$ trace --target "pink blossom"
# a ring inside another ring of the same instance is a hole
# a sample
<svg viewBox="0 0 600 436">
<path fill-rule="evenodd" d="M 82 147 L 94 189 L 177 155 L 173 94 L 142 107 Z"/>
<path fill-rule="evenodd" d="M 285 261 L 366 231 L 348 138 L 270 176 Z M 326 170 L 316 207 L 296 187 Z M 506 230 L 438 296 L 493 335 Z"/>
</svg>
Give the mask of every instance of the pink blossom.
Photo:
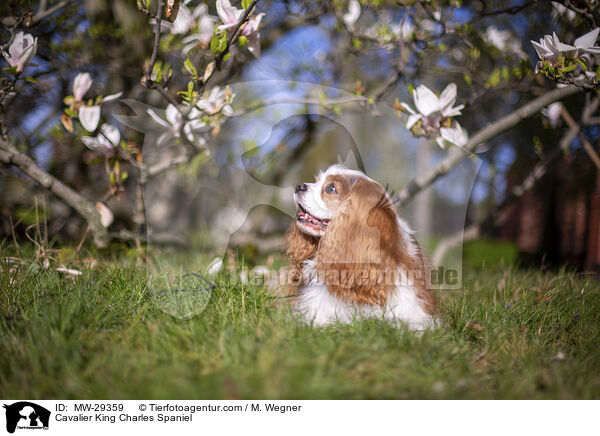
<svg viewBox="0 0 600 436">
<path fill-rule="evenodd" d="M 23 71 L 29 61 L 35 56 L 37 49 L 37 38 L 35 38 L 30 34 L 25 34 L 24 32 L 20 32 L 15 35 L 14 39 L 9 48 L 8 53 L 3 52 L 4 57 L 12 67 L 17 66 L 16 72 L 19 73 Z"/>
<path fill-rule="evenodd" d="M 93 83 L 93 79 L 89 73 L 78 73 L 74 80 L 73 87 L 73 94 L 76 101 L 82 101 L 85 95 Z"/>
</svg>

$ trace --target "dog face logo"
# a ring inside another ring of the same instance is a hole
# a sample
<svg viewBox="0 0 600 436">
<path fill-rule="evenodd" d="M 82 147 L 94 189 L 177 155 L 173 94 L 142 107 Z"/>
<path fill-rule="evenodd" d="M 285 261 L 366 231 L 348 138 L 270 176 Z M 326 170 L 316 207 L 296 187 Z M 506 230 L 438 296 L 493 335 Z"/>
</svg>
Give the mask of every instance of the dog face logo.
<svg viewBox="0 0 600 436">
<path fill-rule="evenodd" d="M 34 403 L 22 401 L 7 405 L 2 405 L 6 410 L 6 428 L 9 433 L 14 433 L 17 428 L 22 429 L 48 429 L 50 416 L 51 412 L 45 408 Z"/>
</svg>

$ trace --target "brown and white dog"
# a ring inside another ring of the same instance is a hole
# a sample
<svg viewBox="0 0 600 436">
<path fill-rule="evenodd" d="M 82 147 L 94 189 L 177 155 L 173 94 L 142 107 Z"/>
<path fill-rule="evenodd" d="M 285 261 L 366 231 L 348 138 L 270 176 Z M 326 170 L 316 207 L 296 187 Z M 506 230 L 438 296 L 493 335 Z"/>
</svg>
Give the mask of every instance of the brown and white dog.
<svg viewBox="0 0 600 436">
<path fill-rule="evenodd" d="M 421 251 L 405 221 L 400 218 L 390 197 L 382 186 L 359 171 L 351 170 L 339 165 L 334 165 L 318 175 L 314 183 L 301 183 L 296 187 L 294 198 L 297 208 L 297 216 L 286 237 L 286 252 L 296 279 L 293 291 L 295 308 L 307 321 L 320 325 L 338 321 L 349 322 L 356 318 L 373 317 L 406 323 L 409 328 L 420 330 L 435 326 L 434 299 L 425 282 L 425 269 Z"/>
</svg>

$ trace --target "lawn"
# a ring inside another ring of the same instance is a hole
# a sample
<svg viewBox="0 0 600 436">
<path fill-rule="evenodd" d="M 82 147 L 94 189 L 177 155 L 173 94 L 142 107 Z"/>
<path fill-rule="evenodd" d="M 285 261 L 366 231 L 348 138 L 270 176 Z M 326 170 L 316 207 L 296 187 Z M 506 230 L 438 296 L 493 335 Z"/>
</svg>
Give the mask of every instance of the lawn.
<svg viewBox="0 0 600 436">
<path fill-rule="evenodd" d="M 70 251 L 69 264 L 84 272 L 79 278 L 57 272 L 23 248 L 19 254 L 7 245 L 1 245 L 0 256 L 18 258 L 0 263 L 0 391 L 5 398 L 126 399 L 140 398 L 215 399 L 348 399 L 367 398 L 406 399 L 429 398 L 537 398 L 585 399 L 600 398 L 600 285 L 597 279 L 570 271 L 530 270 L 487 264 L 482 268 L 470 268 L 465 272 L 464 290 L 440 292 L 439 297 L 444 314 L 443 327 L 420 335 L 374 320 L 314 329 L 295 320 L 286 306 L 279 305 L 260 287 L 217 281 L 204 312 L 187 320 L 176 319 L 158 308 L 146 284 L 144 268 L 126 251 L 111 255 Z"/>
</svg>

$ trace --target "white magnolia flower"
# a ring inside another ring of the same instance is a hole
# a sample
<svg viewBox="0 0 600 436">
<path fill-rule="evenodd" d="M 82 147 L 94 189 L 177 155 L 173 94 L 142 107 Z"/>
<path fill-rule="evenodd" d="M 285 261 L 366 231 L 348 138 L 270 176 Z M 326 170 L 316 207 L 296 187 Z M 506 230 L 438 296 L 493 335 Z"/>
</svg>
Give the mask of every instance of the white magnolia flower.
<svg viewBox="0 0 600 436">
<path fill-rule="evenodd" d="M 222 30 L 225 30 L 234 27 L 238 24 L 245 10 L 232 6 L 229 0 L 217 0 L 216 5 L 217 13 L 223 24 L 217 27 Z M 248 50 L 256 57 L 258 57 L 260 53 L 260 35 L 258 31 L 262 18 L 265 14 L 261 13 L 250 18 L 245 24 L 242 30 L 241 34 L 248 39 Z"/>
<path fill-rule="evenodd" d="M 487 43 L 492 45 L 502 52 L 511 52 L 523 58 L 527 57 L 526 53 L 522 49 L 521 43 L 509 30 L 501 30 L 491 24 L 486 30 L 484 37 Z"/>
<path fill-rule="evenodd" d="M 440 22 L 441 18 L 441 9 L 438 9 L 432 13 L 434 19 L 425 19 L 420 22 L 420 29 L 426 34 L 434 34 L 438 33 L 441 26 Z"/>
<path fill-rule="evenodd" d="M 453 126 L 449 128 L 445 127 L 441 127 L 439 130 L 441 135 L 435 140 L 442 149 L 446 148 L 448 144 L 457 146 L 462 147 L 468 143 L 469 137 L 467 131 L 457 122 L 453 122 Z"/>
<path fill-rule="evenodd" d="M 261 13 L 252 18 L 246 25 L 241 33 L 248 38 L 248 42 L 247 46 L 249 51 L 256 57 L 260 57 L 260 34 L 259 29 L 261 21 L 265 13 Z"/>
<path fill-rule="evenodd" d="M 552 62 L 556 61 L 562 55 L 570 59 L 573 59 L 587 54 L 600 55 L 600 47 L 594 46 L 596 40 L 600 31 L 599 27 L 576 39 L 573 45 L 565 44 L 560 41 L 555 32 L 551 35 L 545 35 L 539 42 L 531 41 L 540 59 Z"/>
<path fill-rule="evenodd" d="M 358 0 L 350 0 L 348 12 L 343 15 L 343 20 L 346 25 L 349 29 L 353 29 L 355 24 L 359 18 L 361 13 L 361 8 L 360 4 Z"/>
<path fill-rule="evenodd" d="M 123 94 L 123 92 L 118 92 L 118 93 L 106 96 L 99 100 L 98 103 L 99 104 L 107 103 L 118 100 Z"/>
<path fill-rule="evenodd" d="M 224 24 L 218 27 L 221 29 L 226 29 L 234 26 L 238 23 L 242 16 L 244 11 L 233 6 L 231 4 L 229 0 L 217 0 L 216 5 L 217 13 L 220 19 Z"/>
<path fill-rule="evenodd" d="M 410 20 L 406 19 L 401 22 L 395 22 L 385 14 L 381 14 L 379 21 L 375 24 L 367 28 L 364 32 L 366 36 L 377 40 L 382 47 L 391 50 L 397 45 L 392 43 L 400 41 L 400 37 L 403 41 L 411 40 L 415 31 L 414 25 Z"/>
<path fill-rule="evenodd" d="M 201 119 L 201 113 L 194 107 L 187 115 L 188 120 L 184 123 L 184 119 L 182 114 L 178 108 L 169 103 L 165 111 L 166 120 L 162 118 L 152 109 L 147 109 L 147 113 L 165 130 L 157 140 L 158 145 L 169 142 L 181 137 L 181 132 L 182 128 L 187 140 L 193 143 L 197 142 L 204 143 L 204 138 L 198 135 L 199 131 L 207 125 Z"/>
<path fill-rule="evenodd" d="M 79 109 L 79 119 L 82 125 L 87 131 L 91 132 L 95 131 L 99 123 L 101 114 L 101 110 L 100 106 L 95 105 L 93 106 L 81 106 Z"/>
<path fill-rule="evenodd" d="M 100 129 L 100 131 L 95 137 L 85 136 L 81 138 L 83 143 L 90 149 L 95 151 L 99 151 L 105 154 L 109 154 L 113 152 L 115 147 L 119 146 L 120 140 L 120 132 L 116 127 L 110 124 L 103 124 Z"/>
<path fill-rule="evenodd" d="M 101 224 L 106 228 L 110 226 L 114 220 L 114 216 L 112 212 L 107 206 L 100 202 L 97 202 L 95 205 L 96 209 L 99 211 L 101 220 Z"/>
<path fill-rule="evenodd" d="M 214 29 L 214 25 L 217 19 L 215 17 L 208 14 L 208 8 L 206 4 L 200 4 L 194 11 L 193 16 L 198 19 L 198 24 L 197 31 L 193 34 L 183 39 L 184 46 L 183 53 L 185 54 L 197 46 L 205 47 L 208 46 L 212 38 Z"/>
<path fill-rule="evenodd" d="M 214 88 L 197 103 L 196 107 L 207 114 L 212 115 L 220 112 L 227 116 L 231 116 L 233 113 L 231 106 L 224 103 L 228 97 L 228 88 L 222 89 L 216 85 Z"/>
<path fill-rule="evenodd" d="M 35 56 L 37 49 L 37 38 L 35 38 L 30 34 L 26 34 L 23 32 L 19 32 L 15 36 L 8 50 L 8 54 L 3 51 L 3 54 L 5 58 L 12 67 L 17 66 L 16 72 L 19 73 L 23 71 L 29 61 Z"/>
<path fill-rule="evenodd" d="M 196 24 L 191 12 L 185 4 L 180 4 L 179 10 L 176 18 L 170 30 L 172 34 L 185 34 L 194 28 Z"/>
<path fill-rule="evenodd" d="M 218 273 L 222 267 L 223 263 L 223 259 L 219 257 L 215 257 L 208 266 L 207 269 L 207 275 L 211 277 L 215 276 Z"/>
<path fill-rule="evenodd" d="M 82 101 L 85 95 L 93 83 L 93 79 L 89 73 L 79 73 L 75 78 L 73 84 L 73 94 L 76 101 Z"/>
<path fill-rule="evenodd" d="M 555 102 L 550 105 L 546 108 L 542 109 L 541 113 L 548 118 L 550 124 L 553 128 L 557 127 L 561 118 L 562 110 L 563 107 L 561 102 Z"/>
<path fill-rule="evenodd" d="M 168 140 L 179 138 L 182 121 L 182 117 L 175 105 L 169 104 L 165 111 L 166 120 L 162 118 L 152 109 L 147 109 L 147 113 L 160 125 L 167 130 L 158 138 L 157 142 L 159 145 Z"/>
<path fill-rule="evenodd" d="M 402 107 L 407 110 L 410 114 L 405 127 L 410 130 L 418 121 L 421 121 L 424 129 L 429 133 L 439 130 L 440 124 L 443 119 L 460 115 L 464 105 L 453 107 L 457 96 L 457 87 L 455 83 L 450 83 L 444 90 L 439 97 L 425 85 L 421 85 L 413 91 L 413 97 L 416 110 L 405 103 L 401 103 Z"/>
<path fill-rule="evenodd" d="M 78 276 L 82 274 L 82 272 L 78 270 L 74 269 L 67 268 L 63 267 L 59 267 L 55 269 L 55 271 L 71 275 L 76 276 Z"/>
</svg>

